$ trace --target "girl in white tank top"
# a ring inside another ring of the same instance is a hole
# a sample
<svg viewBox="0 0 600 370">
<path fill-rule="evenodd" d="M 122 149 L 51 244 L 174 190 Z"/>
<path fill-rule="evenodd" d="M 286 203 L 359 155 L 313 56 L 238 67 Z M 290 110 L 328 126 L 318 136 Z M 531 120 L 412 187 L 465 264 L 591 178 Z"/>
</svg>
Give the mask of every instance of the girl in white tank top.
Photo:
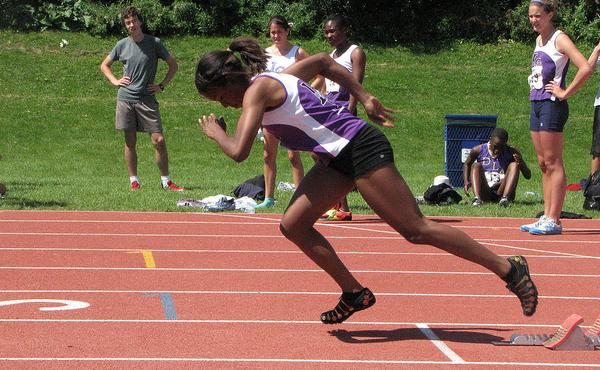
<svg viewBox="0 0 600 370">
<path fill-rule="evenodd" d="M 309 55 L 303 49 L 296 45 L 292 45 L 288 40 L 289 33 L 291 28 L 286 19 L 280 16 L 273 16 L 269 22 L 269 36 L 274 44 L 265 49 L 268 57 L 267 64 L 267 71 L 279 73 L 297 61 L 305 58 Z M 276 161 L 279 144 L 279 140 L 268 131 L 268 129 L 263 129 L 262 133 L 264 141 L 264 163 L 263 172 L 265 180 L 265 200 L 256 207 L 259 208 L 268 208 L 274 206 L 274 197 L 277 169 Z M 297 151 L 288 150 L 288 156 L 291 166 L 294 185 L 297 187 L 304 176 L 304 169 L 300 155 Z"/>
<path fill-rule="evenodd" d="M 324 28 L 324 34 L 330 45 L 336 48 L 329 54 L 333 59 L 347 70 L 362 84 L 366 63 L 366 56 L 363 50 L 359 47 L 349 42 L 347 36 L 347 27 L 346 20 L 340 16 L 335 15 L 330 17 L 325 21 Z M 357 100 L 335 82 L 325 78 L 325 91 L 327 99 L 341 106 L 348 108 L 350 112 L 356 115 L 356 108 Z M 322 219 L 343 221 L 352 219 L 352 215 L 346 197 L 344 197 L 339 204 L 322 215 Z M 315 81 L 315 87 L 320 88 L 318 81 Z"/>
</svg>

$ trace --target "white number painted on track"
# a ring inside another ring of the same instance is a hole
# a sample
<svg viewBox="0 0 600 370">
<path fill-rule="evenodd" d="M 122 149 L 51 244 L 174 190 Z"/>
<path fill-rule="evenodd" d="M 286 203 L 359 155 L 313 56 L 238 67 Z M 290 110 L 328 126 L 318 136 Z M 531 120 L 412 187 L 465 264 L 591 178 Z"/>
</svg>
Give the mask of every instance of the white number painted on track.
<svg viewBox="0 0 600 370">
<path fill-rule="evenodd" d="M 49 311 L 72 310 L 81 309 L 89 307 L 90 305 L 89 303 L 81 301 L 70 300 L 48 299 L 23 299 L 21 300 L 14 300 L 0 301 L 0 306 L 5 306 L 22 304 L 39 303 L 44 303 L 59 304 L 59 306 L 47 307 L 40 307 L 39 310 L 42 311 Z"/>
</svg>

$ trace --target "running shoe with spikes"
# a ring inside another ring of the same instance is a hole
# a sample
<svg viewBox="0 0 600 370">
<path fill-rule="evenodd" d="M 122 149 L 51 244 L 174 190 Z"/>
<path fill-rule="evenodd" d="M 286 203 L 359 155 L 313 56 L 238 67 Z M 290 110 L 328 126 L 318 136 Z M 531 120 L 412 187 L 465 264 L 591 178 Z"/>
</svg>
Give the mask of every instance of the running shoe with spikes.
<svg viewBox="0 0 600 370">
<path fill-rule="evenodd" d="M 334 309 L 329 311 L 323 312 L 321 315 L 321 322 L 325 324 L 337 324 L 341 323 L 350 317 L 354 313 L 368 308 L 375 304 L 376 299 L 372 292 L 367 288 L 363 288 L 361 291 L 354 293 L 343 293 Z"/>
<path fill-rule="evenodd" d="M 524 256 L 512 256 L 507 259 L 515 270 L 510 279 L 511 280 L 506 280 L 507 284 L 506 287 L 518 297 L 521 303 L 524 316 L 531 316 L 535 313 L 538 302 L 538 291 L 530 276 L 527 262 Z"/>
</svg>

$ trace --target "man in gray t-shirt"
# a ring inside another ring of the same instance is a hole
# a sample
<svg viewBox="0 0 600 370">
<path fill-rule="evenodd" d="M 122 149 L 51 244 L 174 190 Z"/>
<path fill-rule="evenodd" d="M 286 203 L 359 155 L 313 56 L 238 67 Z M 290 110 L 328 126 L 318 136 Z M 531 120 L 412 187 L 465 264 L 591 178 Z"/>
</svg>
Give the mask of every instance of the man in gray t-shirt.
<svg viewBox="0 0 600 370">
<path fill-rule="evenodd" d="M 176 60 L 167 50 L 158 38 L 144 34 L 142 30 L 142 20 L 138 11 L 133 7 L 128 7 L 122 11 L 122 21 L 128 32 L 129 36 L 119 41 L 102 63 L 100 69 L 106 77 L 114 86 L 118 87 L 115 128 L 124 131 L 125 143 L 124 155 L 130 178 L 131 190 L 140 190 L 140 181 L 137 175 L 137 154 L 136 150 L 137 132 L 148 132 L 156 153 L 156 162 L 161 175 L 161 185 L 165 190 L 180 191 L 185 190 L 171 181 L 168 166 L 168 154 L 164 137 L 158 103 L 154 94 L 163 91 L 172 79 L 178 68 Z M 155 84 L 156 71 L 159 58 L 165 61 L 169 67 L 164 79 L 159 84 Z M 117 79 L 110 68 L 114 61 L 121 61 L 123 65 L 123 76 Z"/>
</svg>

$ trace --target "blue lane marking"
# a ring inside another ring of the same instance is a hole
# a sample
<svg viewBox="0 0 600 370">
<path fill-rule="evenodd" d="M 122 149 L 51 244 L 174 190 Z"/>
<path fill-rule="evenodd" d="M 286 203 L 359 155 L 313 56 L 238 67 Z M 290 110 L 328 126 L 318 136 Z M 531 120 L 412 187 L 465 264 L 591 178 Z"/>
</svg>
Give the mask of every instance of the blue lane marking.
<svg viewBox="0 0 600 370">
<path fill-rule="evenodd" d="M 169 293 L 161 293 L 159 294 L 161 301 L 166 320 L 177 320 L 177 317 L 174 303 L 172 297 L 173 296 Z"/>
</svg>

